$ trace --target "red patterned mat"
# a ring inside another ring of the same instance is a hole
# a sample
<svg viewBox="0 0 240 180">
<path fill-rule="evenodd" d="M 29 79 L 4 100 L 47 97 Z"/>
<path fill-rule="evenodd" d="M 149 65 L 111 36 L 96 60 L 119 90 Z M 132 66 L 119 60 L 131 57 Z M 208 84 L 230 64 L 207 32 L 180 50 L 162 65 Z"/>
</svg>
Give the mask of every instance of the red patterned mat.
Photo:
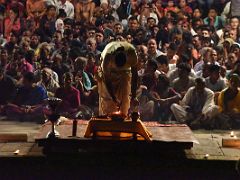
<svg viewBox="0 0 240 180">
<path fill-rule="evenodd" d="M 185 124 L 160 124 L 159 122 L 155 121 L 146 121 L 148 122 L 143 122 L 143 124 L 147 127 L 187 127 L 187 125 Z M 65 120 L 61 122 L 60 125 L 72 125 L 72 120 Z M 88 123 L 88 121 L 86 120 L 78 120 L 78 125 L 87 125 Z M 46 125 L 50 124 L 50 122 L 48 122 L 43 125 L 43 126 Z"/>
</svg>

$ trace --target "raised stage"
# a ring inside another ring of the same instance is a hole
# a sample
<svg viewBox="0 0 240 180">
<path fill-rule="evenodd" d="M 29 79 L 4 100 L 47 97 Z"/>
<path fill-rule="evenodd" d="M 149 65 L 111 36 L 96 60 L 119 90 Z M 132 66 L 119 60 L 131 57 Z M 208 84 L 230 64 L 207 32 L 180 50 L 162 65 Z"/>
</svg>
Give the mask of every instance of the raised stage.
<svg viewBox="0 0 240 180">
<path fill-rule="evenodd" d="M 136 178 L 141 179 L 202 179 L 237 179 L 238 174 L 237 169 L 239 167 L 240 149 L 236 148 L 222 147 L 222 138 L 229 138 L 232 130 L 227 131 L 217 130 L 210 131 L 208 130 L 198 130 L 193 131 L 193 135 L 200 144 L 194 143 L 192 148 L 176 152 L 170 150 L 175 148 L 165 149 L 161 147 L 156 151 L 151 153 L 147 152 L 147 148 L 143 148 L 143 152 L 120 153 L 108 152 L 110 153 L 101 152 L 97 153 L 93 151 L 89 153 L 85 151 L 81 151 L 78 156 L 66 154 L 59 154 L 54 157 L 43 154 L 43 148 L 36 143 L 34 137 L 41 137 L 39 131 L 43 128 L 42 125 L 32 122 L 18 122 L 7 119 L 0 118 L 0 140 L 1 140 L 1 134 L 24 135 L 28 138 L 19 141 L 0 141 L 0 166 L 1 179 L 48 179 L 52 178 L 57 179 L 65 179 L 73 177 L 73 179 L 102 179 L 132 179 Z M 79 122 L 78 130 L 86 126 L 86 122 Z M 240 131 L 235 129 L 234 133 L 240 138 Z M 149 125 L 149 129 L 154 128 Z M 19 153 L 14 153 L 17 149 Z M 158 124 L 162 128 L 163 125 Z M 165 126 L 166 130 L 169 127 Z M 71 129 L 69 133 L 71 136 Z M 49 128 L 47 125 L 45 128 Z M 168 133 L 163 131 L 162 133 Z"/>
<path fill-rule="evenodd" d="M 86 132 L 88 121 L 79 120 L 77 130 L 77 137 L 71 137 L 72 133 L 72 121 L 63 121 L 60 125 L 56 126 L 56 130 L 60 133 L 60 137 L 56 139 L 46 139 L 46 135 L 51 129 L 51 125 L 48 123 L 44 125 L 40 130 L 39 134 L 35 138 L 39 146 L 42 146 L 46 149 L 50 151 L 54 151 L 66 153 L 67 152 L 79 152 L 83 151 L 96 152 L 138 152 L 142 151 L 147 152 L 158 152 L 164 149 L 175 150 L 179 150 L 190 149 L 193 147 L 193 143 L 199 144 L 198 140 L 194 136 L 192 132 L 188 126 L 176 124 L 177 125 L 163 125 L 156 122 L 145 122 L 143 123 L 146 127 L 148 131 L 152 133 L 151 141 L 146 141 L 141 138 L 141 140 L 134 140 L 131 138 L 120 138 L 119 140 L 110 138 L 106 139 L 90 138 L 85 138 L 84 133 Z"/>
</svg>

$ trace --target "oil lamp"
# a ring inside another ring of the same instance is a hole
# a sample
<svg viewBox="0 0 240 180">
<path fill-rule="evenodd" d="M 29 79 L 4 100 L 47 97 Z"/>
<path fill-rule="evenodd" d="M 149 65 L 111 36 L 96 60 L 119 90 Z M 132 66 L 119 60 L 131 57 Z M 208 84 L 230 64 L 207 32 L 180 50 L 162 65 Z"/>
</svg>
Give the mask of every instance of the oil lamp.
<svg viewBox="0 0 240 180">
<path fill-rule="evenodd" d="M 113 121 L 121 121 L 119 122 L 125 121 L 123 120 L 127 117 L 120 111 L 118 111 L 111 113 L 111 115 L 110 116 Z"/>
<path fill-rule="evenodd" d="M 54 98 L 55 97 L 51 98 L 48 98 L 47 101 L 49 109 L 49 110 L 45 112 L 45 114 L 47 118 L 48 121 L 50 121 L 52 126 L 51 127 L 51 131 L 47 134 L 47 138 L 51 138 L 52 139 L 56 138 L 60 136 L 59 131 L 58 133 L 55 129 L 55 125 L 58 121 L 60 117 L 59 113 L 57 111 L 58 106 L 61 104 L 62 100 L 58 98 Z"/>
</svg>

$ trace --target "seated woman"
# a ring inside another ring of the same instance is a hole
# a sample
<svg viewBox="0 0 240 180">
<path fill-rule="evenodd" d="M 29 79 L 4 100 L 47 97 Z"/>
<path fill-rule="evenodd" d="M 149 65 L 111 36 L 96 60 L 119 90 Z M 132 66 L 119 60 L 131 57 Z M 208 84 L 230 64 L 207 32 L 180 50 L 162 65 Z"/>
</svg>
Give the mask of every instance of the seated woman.
<svg viewBox="0 0 240 180">
<path fill-rule="evenodd" d="M 55 97 L 62 99 L 62 102 L 58 110 L 61 114 L 63 114 L 67 116 L 77 112 L 78 109 L 80 105 L 80 92 L 72 85 L 73 81 L 73 74 L 69 72 L 68 72 L 63 75 L 63 87 L 61 87 L 56 90 Z"/>
<path fill-rule="evenodd" d="M 14 119 L 21 120 L 33 120 L 39 122 L 44 119 L 43 110 L 43 105 L 44 101 L 47 97 L 47 93 L 45 89 L 43 87 L 35 85 L 34 82 L 34 74 L 31 72 L 27 72 L 29 73 L 24 74 L 22 84 L 23 82 L 23 86 L 18 89 L 16 96 L 13 101 L 14 102 L 10 103 L 5 107 L 7 116 Z"/>
<path fill-rule="evenodd" d="M 56 91 L 59 86 L 58 82 L 54 80 L 53 75 L 53 71 L 51 69 L 47 68 L 43 68 L 41 72 L 41 80 L 37 83 L 38 85 L 43 87 L 46 90 L 49 97 L 53 97 Z"/>
<path fill-rule="evenodd" d="M 220 112 L 220 114 L 217 119 L 215 124 L 216 126 L 216 128 L 226 129 L 233 128 L 240 128 L 240 91 L 239 87 L 240 83 L 240 78 L 237 74 L 233 74 L 231 75 L 230 75 L 228 88 L 224 89 L 219 95 L 218 99 L 218 103 Z"/>
<path fill-rule="evenodd" d="M 87 59 L 84 57 L 79 57 L 75 60 L 74 65 L 75 75 L 75 79 L 74 86 L 80 91 L 81 95 L 81 102 L 86 105 L 89 105 L 88 99 L 91 93 L 92 86 L 91 81 L 88 74 L 85 71 L 85 70 L 87 63 Z"/>
</svg>

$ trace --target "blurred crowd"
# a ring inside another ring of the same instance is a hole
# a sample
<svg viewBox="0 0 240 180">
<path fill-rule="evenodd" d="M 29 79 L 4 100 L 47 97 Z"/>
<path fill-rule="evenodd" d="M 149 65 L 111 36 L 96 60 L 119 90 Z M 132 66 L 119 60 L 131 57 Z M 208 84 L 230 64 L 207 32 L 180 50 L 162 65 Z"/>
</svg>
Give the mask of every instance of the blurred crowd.
<svg viewBox="0 0 240 180">
<path fill-rule="evenodd" d="M 135 46 L 138 59 L 138 79 L 137 98 L 140 104 L 139 109 L 142 121 L 158 121 L 165 124 L 170 120 L 179 123 L 187 123 L 192 129 L 201 128 L 210 129 L 214 128 L 227 129 L 240 127 L 240 31 L 239 27 L 240 7 L 240 0 L 102 0 L 0 0 L 0 113 L 10 118 L 33 121 L 44 119 L 43 107 L 46 97 L 57 97 L 63 100 L 60 107 L 62 114 L 69 115 L 82 109 L 98 114 L 98 89 L 95 77 L 101 62 L 100 56 L 106 45 L 113 41 L 126 41 Z"/>
</svg>

